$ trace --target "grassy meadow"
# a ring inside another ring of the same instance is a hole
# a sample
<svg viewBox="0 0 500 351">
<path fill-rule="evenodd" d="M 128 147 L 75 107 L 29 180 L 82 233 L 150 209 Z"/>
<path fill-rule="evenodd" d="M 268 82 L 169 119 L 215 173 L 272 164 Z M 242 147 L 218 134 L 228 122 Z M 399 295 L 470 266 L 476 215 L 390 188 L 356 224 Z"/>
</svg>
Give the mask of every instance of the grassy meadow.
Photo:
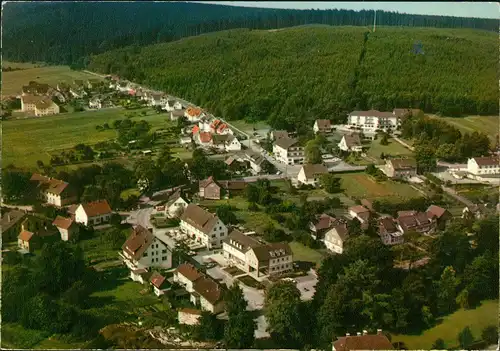
<svg viewBox="0 0 500 351">
<path fill-rule="evenodd" d="M 68 66 L 47 66 L 34 68 L 30 68 L 31 64 L 18 64 L 10 63 L 7 65 L 4 61 L 3 65 L 13 67 L 16 65 L 21 65 L 20 68 L 27 68 L 22 70 L 7 72 L 3 72 L 2 77 L 2 97 L 17 95 L 21 93 L 22 86 L 33 80 L 41 83 L 45 83 L 55 87 L 59 82 L 71 83 L 76 79 L 82 80 L 91 79 L 100 79 L 98 76 L 80 71 L 71 70 Z M 23 67 L 22 65 L 28 65 Z"/>
<path fill-rule="evenodd" d="M 116 138 L 116 130 L 109 130 L 97 131 L 95 126 L 107 123 L 111 124 L 115 119 L 124 119 L 126 110 L 122 108 L 113 108 L 95 111 L 88 111 L 55 115 L 41 118 L 21 119 L 4 121 L 2 125 L 3 131 L 3 164 L 8 165 L 12 163 L 17 166 L 31 168 L 36 167 L 36 161 L 41 160 L 45 163 L 50 161 L 50 152 L 72 148 L 78 143 L 82 143 L 91 145 L 100 142 Z M 151 124 L 153 130 L 169 126 L 169 122 L 166 114 L 157 114 L 149 110 L 149 115 L 132 117 L 133 120 L 145 119 Z"/>
<path fill-rule="evenodd" d="M 500 120 L 498 116 L 478 116 L 456 117 L 442 117 L 434 115 L 429 115 L 430 117 L 437 118 L 443 120 L 459 129 L 462 132 L 467 133 L 471 133 L 475 131 L 482 132 L 486 134 L 494 141 L 495 137 L 499 134 L 500 124 Z"/>
</svg>

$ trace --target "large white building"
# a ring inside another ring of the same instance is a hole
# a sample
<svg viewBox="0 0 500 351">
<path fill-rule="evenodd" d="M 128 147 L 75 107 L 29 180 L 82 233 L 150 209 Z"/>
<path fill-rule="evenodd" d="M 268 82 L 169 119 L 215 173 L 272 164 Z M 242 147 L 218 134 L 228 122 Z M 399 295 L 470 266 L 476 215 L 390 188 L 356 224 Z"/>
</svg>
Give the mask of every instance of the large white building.
<svg viewBox="0 0 500 351">
<path fill-rule="evenodd" d="M 264 244 L 255 239 L 236 230 L 234 230 L 223 243 L 223 250 L 225 259 L 231 264 L 252 275 L 258 277 L 262 275 L 276 275 L 288 272 L 293 269 L 293 257 L 291 249 L 287 243 L 278 243 Z"/>
<path fill-rule="evenodd" d="M 467 171 L 472 174 L 478 176 L 492 175 L 500 173 L 500 162 L 498 158 L 490 156 L 491 157 L 476 157 L 468 159 L 467 167 Z"/>
<path fill-rule="evenodd" d="M 226 238 L 228 233 L 228 230 L 225 224 L 215 215 L 194 204 L 190 204 L 185 209 L 181 217 L 180 229 L 196 240 L 199 243 L 203 244 L 209 249 L 216 247 L 220 247 L 222 244 L 222 240 Z"/>
<path fill-rule="evenodd" d="M 32 113 L 36 116 L 43 116 L 57 114 L 60 112 L 59 106 L 52 101 L 50 97 L 46 96 L 24 95 L 21 98 L 21 109 L 23 112 Z"/>
<path fill-rule="evenodd" d="M 147 229 L 141 226 L 136 226 L 132 233 L 122 247 L 122 251 L 120 254 L 124 262 L 131 271 L 133 275 L 138 273 L 139 270 L 145 270 L 151 267 L 158 267 L 166 269 L 171 268 L 172 264 L 172 252 L 170 247 Z"/>
<path fill-rule="evenodd" d="M 353 111 L 348 116 L 348 125 L 351 126 L 360 127 L 366 131 L 374 131 L 378 129 L 384 130 L 391 129 L 395 129 L 402 124 L 401 123 L 404 118 L 411 115 L 417 115 L 421 113 L 421 111 L 417 109 L 402 109 L 398 108 L 390 112 L 382 112 L 377 110 L 359 111 Z"/>
<path fill-rule="evenodd" d="M 273 148 L 273 153 L 276 159 L 280 162 L 290 165 L 299 164 L 303 164 L 305 159 L 304 147 L 300 146 L 298 140 L 293 138 L 279 138 L 274 141 Z"/>
</svg>

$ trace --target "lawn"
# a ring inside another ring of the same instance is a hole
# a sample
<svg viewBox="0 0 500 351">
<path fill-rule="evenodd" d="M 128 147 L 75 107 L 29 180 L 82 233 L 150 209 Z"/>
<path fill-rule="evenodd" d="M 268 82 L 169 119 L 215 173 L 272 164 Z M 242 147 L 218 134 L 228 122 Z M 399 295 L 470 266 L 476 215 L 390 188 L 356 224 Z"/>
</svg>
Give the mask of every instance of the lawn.
<svg viewBox="0 0 500 351">
<path fill-rule="evenodd" d="M 475 339 L 480 339 L 481 332 L 483 328 L 489 325 L 498 325 L 498 301 L 485 301 L 482 305 L 475 309 L 469 310 L 462 309 L 444 318 L 441 323 L 434 327 L 425 331 L 420 335 L 392 335 L 392 342 L 403 341 L 410 350 L 426 349 L 429 350 L 436 339 L 441 338 L 444 340 L 447 348 L 453 348 L 458 346 L 457 336 L 460 331 L 467 326 L 469 326 Z"/>
<path fill-rule="evenodd" d="M 430 115 L 430 117 L 442 119 L 443 120 L 454 126 L 463 132 L 470 133 L 475 131 L 482 132 L 486 134 L 494 141 L 495 137 L 499 132 L 499 120 L 498 116 L 479 116 L 457 117 L 441 117 L 433 115 Z"/>
<path fill-rule="evenodd" d="M 389 138 L 389 144 L 384 146 L 380 144 L 380 138 L 371 142 L 369 149 L 366 151 L 367 156 L 371 157 L 377 160 L 382 164 L 386 163 L 380 159 L 381 153 L 388 154 L 392 156 L 409 156 L 414 153 L 399 143 Z"/>
<path fill-rule="evenodd" d="M 44 66 L 46 65 L 42 63 L 20 62 L 12 62 L 3 60 L 2 63 L 2 67 L 5 68 L 9 67 L 12 68 L 30 69 Z"/>
<path fill-rule="evenodd" d="M 127 189 L 121 192 L 120 196 L 123 200 L 127 200 L 131 195 L 136 195 L 134 196 L 140 197 L 141 193 L 139 189 L 133 188 L 129 188 L 131 189 Z"/>
<path fill-rule="evenodd" d="M 27 84 L 31 81 L 36 81 L 39 83 L 45 83 L 55 87 L 59 82 L 72 83 L 75 79 L 79 80 L 94 79 L 101 79 L 100 77 L 81 71 L 76 71 L 72 70 L 67 66 L 44 66 L 46 67 L 32 68 L 8 72 L 3 72 L 2 77 L 2 96 L 17 95 L 21 93 L 22 86 Z M 4 67 L 7 64 L 3 63 Z"/>
<path fill-rule="evenodd" d="M 235 121 L 230 121 L 230 124 L 242 131 L 248 134 L 253 135 L 254 130 L 253 129 L 254 127 L 257 131 L 261 136 L 261 137 L 265 137 L 266 135 L 262 133 L 266 130 L 266 132 L 270 130 L 270 126 L 263 121 L 261 121 L 254 123 L 249 123 L 243 120 L 239 120 Z"/>
<path fill-rule="evenodd" d="M 113 108 L 94 111 L 88 111 L 29 119 L 9 120 L 3 122 L 3 165 L 13 163 L 17 166 L 31 168 L 36 167 L 36 160 L 42 160 L 45 164 L 50 161 L 50 152 L 71 148 L 79 143 L 92 144 L 116 138 L 116 130 L 109 130 L 97 131 L 95 126 L 111 123 L 115 120 L 125 118 L 126 110 L 121 108 Z M 153 129 L 168 127 L 170 123 L 165 114 L 156 114 L 149 109 L 150 114 L 145 116 L 138 115 L 133 120 L 145 119 L 151 124 Z"/>
<path fill-rule="evenodd" d="M 305 246 L 298 242 L 293 241 L 289 243 L 289 244 L 293 254 L 293 261 L 303 261 L 312 262 L 319 266 L 321 263 L 324 257 L 321 253 L 315 250 Z"/>
<path fill-rule="evenodd" d="M 363 173 L 345 173 L 338 176 L 341 178 L 341 186 L 346 195 L 355 198 L 366 198 L 370 200 L 379 199 L 385 197 L 404 199 L 419 197 L 422 195 L 408 184 L 399 183 L 389 180 L 380 183 L 375 181 L 369 176 Z"/>
<path fill-rule="evenodd" d="M 30 349 L 35 348 L 35 344 L 36 345 L 49 336 L 49 333 L 35 330 L 25 329 L 22 325 L 18 324 L 7 323 L 3 323 L 1 332 L 1 348 L 11 348 Z"/>
</svg>

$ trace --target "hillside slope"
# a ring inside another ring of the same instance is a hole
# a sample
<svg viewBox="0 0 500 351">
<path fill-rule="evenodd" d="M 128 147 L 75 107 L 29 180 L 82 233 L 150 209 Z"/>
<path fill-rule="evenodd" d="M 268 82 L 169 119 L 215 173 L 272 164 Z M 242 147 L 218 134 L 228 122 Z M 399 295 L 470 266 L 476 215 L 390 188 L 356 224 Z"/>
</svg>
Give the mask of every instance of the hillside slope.
<svg viewBox="0 0 500 351">
<path fill-rule="evenodd" d="M 89 69 L 105 73 L 113 73 L 184 97 L 229 119 L 266 119 L 277 128 L 290 127 L 307 119 L 322 117 L 336 119 L 343 118 L 349 109 L 391 109 L 396 106 L 422 108 L 427 112 L 498 114 L 498 94 L 496 74 L 497 54 L 495 34 L 470 30 L 416 29 L 381 27 L 373 34 L 360 27 L 301 27 L 272 31 L 233 30 L 183 39 L 175 42 L 139 48 L 126 48 L 91 57 Z M 413 53 L 415 40 L 419 40 L 424 54 Z"/>
<path fill-rule="evenodd" d="M 272 29 L 308 24 L 371 26 L 374 16 L 374 11 L 330 10 L 304 10 L 257 8 L 181 2 L 146 2 L 142 1 L 130 2 L 8 2 L 2 5 L 2 58 L 14 61 L 41 61 L 50 63 L 80 66 L 85 64 L 87 56 L 134 44 L 141 46 L 176 40 L 181 38 L 205 33 L 237 28 Z M 456 28 L 473 28 L 497 32 L 499 22 L 493 19 L 469 18 L 404 14 L 392 12 L 377 11 L 377 25 L 421 27 Z"/>
</svg>

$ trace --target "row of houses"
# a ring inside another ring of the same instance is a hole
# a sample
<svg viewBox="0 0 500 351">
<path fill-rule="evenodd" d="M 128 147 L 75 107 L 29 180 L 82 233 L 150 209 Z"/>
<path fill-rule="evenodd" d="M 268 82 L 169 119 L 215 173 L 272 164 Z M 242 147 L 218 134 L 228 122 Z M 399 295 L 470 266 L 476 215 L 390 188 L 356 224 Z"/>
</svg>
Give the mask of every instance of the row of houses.
<svg viewBox="0 0 500 351">
<path fill-rule="evenodd" d="M 381 240 L 384 245 L 396 245 L 404 242 L 404 234 L 413 232 L 427 234 L 434 232 L 438 228 L 444 226 L 452 217 L 449 211 L 438 206 L 432 205 L 425 212 L 411 211 L 399 211 L 396 218 L 389 216 L 382 216 L 375 221 L 376 226 Z M 339 254 L 343 252 L 344 244 L 349 236 L 349 232 L 346 218 L 336 218 L 324 213 L 319 216 L 315 222 L 311 222 L 309 226 L 312 238 L 323 242 L 329 251 Z M 367 229 L 370 221 L 376 213 L 361 204 L 348 209 L 350 219 L 357 219 L 360 223 L 362 229 Z M 365 205 L 369 206 L 369 202 Z"/>
<path fill-rule="evenodd" d="M 240 151 L 242 147 L 240 142 L 228 125 L 219 119 L 215 119 L 210 122 L 205 119 L 201 119 L 198 123 L 192 127 L 191 132 L 193 141 L 200 146 L 214 148 L 219 150 L 228 152 L 231 151 Z"/>
</svg>

